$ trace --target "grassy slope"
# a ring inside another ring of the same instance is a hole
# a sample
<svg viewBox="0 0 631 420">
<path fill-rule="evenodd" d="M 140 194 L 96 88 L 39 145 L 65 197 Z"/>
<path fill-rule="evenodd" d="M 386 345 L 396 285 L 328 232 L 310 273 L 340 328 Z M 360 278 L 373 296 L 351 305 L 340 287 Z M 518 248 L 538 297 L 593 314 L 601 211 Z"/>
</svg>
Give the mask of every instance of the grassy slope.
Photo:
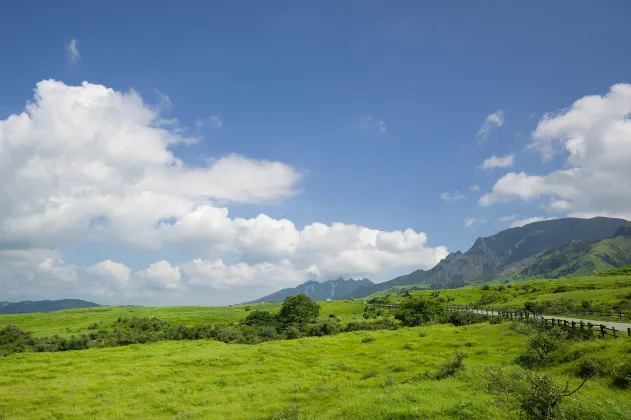
<svg viewBox="0 0 631 420">
<path fill-rule="evenodd" d="M 237 321 L 247 314 L 244 310 L 245 304 L 237 307 L 106 307 L 68 310 L 46 313 L 42 313 L 7 315 L 0 315 L 0 328 L 6 325 L 12 324 L 26 330 L 32 331 L 39 335 L 51 335 L 58 334 L 63 336 L 88 332 L 87 328 L 91 323 L 98 322 L 110 323 L 120 317 L 158 317 L 169 321 L 186 325 L 193 325 L 201 323 L 207 323 L 211 324 Z M 320 302 L 321 308 L 321 317 L 326 318 L 330 313 L 342 317 L 343 321 L 357 317 L 361 318 L 363 311 L 363 304 L 355 301 L 335 301 L 331 302 Z M 267 303 L 263 305 L 257 304 L 249 305 L 254 309 L 261 309 L 275 311 L 280 309 L 280 303 Z"/>
<path fill-rule="evenodd" d="M 604 273 L 599 274 L 599 276 L 631 276 L 631 265 L 627 265 Z"/>
<path fill-rule="evenodd" d="M 483 286 L 469 286 L 457 289 L 446 289 L 440 290 L 440 297 L 455 297 L 453 304 L 463 305 L 478 302 L 482 297 L 495 296 L 500 299 L 496 302 L 485 306 L 497 308 L 520 308 L 527 301 L 553 300 L 565 298 L 577 301 L 586 300 L 591 300 L 596 304 L 602 304 L 609 307 L 631 293 L 631 276 L 590 276 L 592 277 L 557 279 L 553 280 L 531 280 L 515 282 L 505 287 L 503 291 L 494 290 L 502 283 L 497 283 L 488 291 L 483 290 Z M 561 293 L 553 293 L 560 286 L 565 286 L 569 291 Z M 420 291 L 415 293 L 429 295 L 433 291 Z M 522 289 L 526 286 L 531 286 L 528 292 Z M 396 299 L 395 295 L 390 295 L 391 298 Z"/>
<path fill-rule="evenodd" d="M 372 332 L 375 342 L 363 344 L 364 332 L 342 334 L 335 336 L 263 343 L 258 345 L 229 345 L 213 341 L 171 342 L 61 353 L 16 354 L 0 359 L 0 417 L 13 418 L 204 418 L 257 419 L 286 418 L 330 419 L 429 418 L 477 418 L 506 419 L 517 418 L 513 405 L 501 402 L 489 394 L 483 376 L 485 365 L 507 365 L 523 350 L 524 338 L 509 330 L 508 325 L 480 324 L 466 327 L 439 325 L 422 328 L 428 335 L 420 338 L 418 328 Z M 567 402 L 578 410 L 585 406 L 605 419 L 631 418 L 631 407 L 628 403 L 628 391 L 612 390 L 601 380 L 593 380 Z M 457 350 L 466 350 L 470 356 L 465 362 L 467 369 L 452 378 L 441 381 L 427 380 L 412 384 L 400 384 L 406 378 L 433 369 Z M 610 340 L 582 344 L 583 349 L 604 357 L 619 360 L 631 350 L 631 342 L 624 340 Z M 567 377 L 572 384 L 579 380 L 567 374 L 575 367 L 572 363 L 550 368 L 560 383 Z M 367 372 L 374 372 L 374 377 L 363 379 Z M 390 375 L 393 385 L 385 385 Z"/>
</svg>

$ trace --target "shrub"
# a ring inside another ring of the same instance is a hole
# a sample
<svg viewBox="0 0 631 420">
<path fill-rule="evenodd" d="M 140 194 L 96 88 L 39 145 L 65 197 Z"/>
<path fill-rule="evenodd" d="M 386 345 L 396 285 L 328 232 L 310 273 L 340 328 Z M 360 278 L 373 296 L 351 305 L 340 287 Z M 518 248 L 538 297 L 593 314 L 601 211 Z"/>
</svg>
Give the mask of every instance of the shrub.
<svg viewBox="0 0 631 420">
<path fill-rule="evenodd" d="M 456 311 L 449 311 L 444 313 L 438 318 L 438 322 L 448 324 L 452 324 L 455 326 L 460 326 L 467 325 L 484 322 L 488 319 L 488 315 L 480 314 L 474 312 Z"/>
<path fill-rule="evenodd" d="M 489 319 L 489 323 L 494 325 L 503 323 L 504 321 L 504 319 L 500 316 L 489 316 L 488 319 Z"/>
<path fill-rule="evenodd" d="M 401 322 L 405 326 L 416 326 L 421 325 L 430 321 L 442 313 L 443 309 L 439 304 L 432 300 L 427 300 L 420 296 L 411 296 L 403 300 L 394 317 Z"/>
<path fill-rule="evenodd" d="M 238 322 L 242 325 L 253 326 L 275 326 L 278 322 L 277 316 L 267 311 L 259 310 L 255 310 L 250 313 Z"/>
<path fill-rule="evenodd" d="M 604 375 L 608 370 L 609 372 L 608 366 L 603 361 L 590 358 L 586 358 L 581 361 L 578 365 L 576 373 L 581 379 Z"/>
<path fill-rule="evenodd" d="M 612 380 L 613 385 L 618 388 L 625 389 L 631 387 L 631 362 L 626 362 L 622 364 L 615 367 L 613 371 Z"/>
<path fill-rule="evenodd" d="M 342 326 L 338 320 L 328 320 L 325 322 L 321 322 L 308 326 L 306 333 L 307 336 L 320 336 L 333 335 L 338 333 L 342 331 Z"/>
<path fill-rule="evenodd" d="M 375 338 L 371 336 L 366 336 L 362 338 L 361 342 L 364 343 L 370 343 L 375 341 Z"/>
<path fill-rule="evenodd" d="M 297 294 L 286 298 L 281 308 L 279 317 L 282 322 L 288 324 L 298 323 L 300 324 L 314 322 L 319 317 L 320 308 L 318 304 L 304 294 Z"/>
<path fill-rule="evenodd" d="M 422 330 L 420 331 L 419 332 L 419 337 L 425 337 L 427 336 L 427 332 Z"/>
<path fill-rule="evenodd" d="M 441 365 L 437 371 L 432 377 L 437 380 L 444 379 L 453 375 L 464 367 L 463 361 L 469 354 L 462 352 L 456 352 L 454 358 L 446 361 Z"/>
<path fill-rule="evenodd" d="M 526 418 L 534 420 L 555 419 L 560 417 L 560 404 L 563 398 L 572 395 L 580 389 L 591 376 L 586 377 L 583 381 L 574 391 L 568 392 L 568 383 L 563 390 L 551 379 L 545 375 L 532 375 L 528 377 L 527 386 L 524 388 L 519 396 L 521 410 L 525 414 Z"/>
<path fill-rule="evenodd" d="M 377 372 L 372 370 L 364 373 L 361 378 L 363 380 L 375 377 L 377 376 Z"/>
<path fill-rule="evenodd" d="M 251 306 L 247 306 L 243 309 L 247 312 L 251 311 Z"/>
</svg>

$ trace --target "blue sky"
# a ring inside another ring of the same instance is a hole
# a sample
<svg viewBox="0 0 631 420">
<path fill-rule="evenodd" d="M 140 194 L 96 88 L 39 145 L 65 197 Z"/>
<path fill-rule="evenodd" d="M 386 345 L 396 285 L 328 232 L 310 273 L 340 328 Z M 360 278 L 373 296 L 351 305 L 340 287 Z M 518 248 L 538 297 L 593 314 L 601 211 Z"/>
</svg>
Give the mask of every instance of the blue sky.
<svg viewBox="0 0 631 420">
<path fill-rule="evenodd" d="M 511 189 L 493 190 L 493 186 L 509 172 L 545 177 L 563 168 L 588 166 L 597 159 L 578 163 L 568 160 L 569 147 L 549 160 L 542 159 L 542 148 L 529 147 L 545 113 L 559 113 L 586 95 L 606 95 L 614 84 L 630 82 L 631 58 L 628 52 L 630 4 L 623 1 L 530 2 L 521 4 L 493 1 L 471 2 L 387 2 L 383 1 L 305 2 L 151 2 L 24 2 L 6 3 L 0 16 L 0 120 L 23 111 L 39 81 L 50 79 L 77 87 L 84 81 L 123 93 L 133 90 L 165 120 L 178 120 L 167 129 L 200 140 L 193 144 L 179 143 L 169 149 L 190 167 L 203 167 L 233 153 L 255 161 L 281 162 L 300 174 L 290 193 L 264 200 L 228 200 L 230 216 L 250 219 L 262 213 L 275 220 L 288 219 L 299 230 L 312 223 L 357 225 L 385 232 L 409 229 L 427 234 L 426 247 L 445 246 L 449 251 L 466 250 L 478 236 L 490 235 L 524 218 L 595 214 L 624 214 L 628 204 L 614 192 L 599 206 L 596 198 L 568 207 L 575 196 L 558 187 L 511 194 Z M 32 244 L 24 248 L 54 251 L 54 260 L 80 270 L 104 260 L 120 262 L 135 272 L 160 259 L 177 265 L 203 254 L 198 247 L 167 242 L 157 250 L 134 246 L 129 241 L 109 238 L 90 241 L 81 236 L 61 243 Z M 322 275 L 363 275 L 380 280 L 415 269 L 408 260 L 373 272 L 331 270 Z M 156 295 L 105 294 L 103 300 L 129 299 L 163 303 L 173 298 L 155 289 Z M 486 158 L 512 155 L 512 166 L 479 169 Z M 24 287 L 17 269 L 11 288 L 20 297 L 36 295 Z M 488 115 L 501 115 L 501 124 L 491 124 L 485 140 L 478 133 Z M 213 290 L 206 292 L 219 302 L 242 296 L 236 287 L 234 294 Z M 223 257 L 224 262 L 246 261 L 239 252 Z M 545 135 L 564 141 L 574 130 Z M 479 204 L 480 197 L 493 191 L 492 204 Z M 185 293 L 174 298 L 184 303 L 198 302 Z M 276 288 L 278 283 L 266 282 L 259 291 Z M 435 263 L 430 257 L 415 265 L 422 267 Z M 551 210 L 551 200 L 567 202 Z M 261 263 L 265 257 L 247 263 Z"/>
</svg>

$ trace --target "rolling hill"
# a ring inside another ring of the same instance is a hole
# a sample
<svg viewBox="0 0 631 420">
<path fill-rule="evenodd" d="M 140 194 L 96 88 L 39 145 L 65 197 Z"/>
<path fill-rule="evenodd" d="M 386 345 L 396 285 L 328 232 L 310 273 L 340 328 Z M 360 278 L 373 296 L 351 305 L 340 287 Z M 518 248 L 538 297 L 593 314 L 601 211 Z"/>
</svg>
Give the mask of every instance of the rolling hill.
<svg viewBox="0 0 631 420">
<path fill-rule="evenodd" d="M 11 303 L 0 307 L 0 314 L 14 314 L 31 313 L 50 312 L 67 309 L 98 307 L 102 305 L 91 302 L 77 299 L 64 299 L 62 300 L 27 301 Z"/>
<path fill-rule="evenodd" d="M 329 280 L 324 282 L 308 281 L 300 285 L 293 288 L 286 288 L 248 303 L 255 303 L 271 301 L 278 302 L 282 302 L 286 297 L 297 294 L 305 294 L 314 300 L 339 299 L 345 297 L 354 297 L 357 292 L 366 287 L 374 285 L 374 283 L 368 279 L 350 279 L 346 280 L 341 277 L 335 280 Z"/>
</svg>

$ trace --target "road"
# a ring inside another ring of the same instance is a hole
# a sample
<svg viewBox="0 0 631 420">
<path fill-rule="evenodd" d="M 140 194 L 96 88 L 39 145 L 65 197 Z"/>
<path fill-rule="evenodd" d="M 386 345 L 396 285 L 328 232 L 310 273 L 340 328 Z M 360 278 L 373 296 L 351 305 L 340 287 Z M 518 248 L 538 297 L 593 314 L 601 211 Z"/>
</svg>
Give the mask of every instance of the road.
<svg viewBox="0 0 631 420">
<path fill-rule="evenodd" d="M 622 331 L 626 332 L 631 327 L 631 323 L 623 323 L 607 321 L 597 320 L 593 320 L 577 318 L 572 318 L 556 316 L 538 315 L 538 317 L 548 319 L 556 319 L 571 322 L 573 321 L 579 324 L 581 321 L 586 324 L 590 323 L 596 326 L 603 325 L 608 328 L 614 328 L 618 331 Z M 469 311 L 484 314 L 492 314 L 496 315 L 500 314 L 496 311 L 490 310 L 474 310 L 470 309 Z"/>
</svg>

